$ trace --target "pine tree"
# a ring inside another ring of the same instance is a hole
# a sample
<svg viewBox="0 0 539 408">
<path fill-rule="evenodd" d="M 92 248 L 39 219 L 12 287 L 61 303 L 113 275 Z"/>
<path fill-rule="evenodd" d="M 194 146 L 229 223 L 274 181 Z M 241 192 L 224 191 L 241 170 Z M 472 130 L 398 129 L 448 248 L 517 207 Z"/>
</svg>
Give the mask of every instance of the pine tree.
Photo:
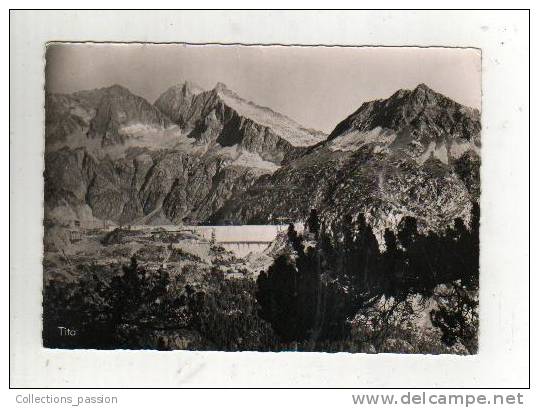
<svg viewBox="0 0 539 408">
<path fill-rule="evenodd" d="M 302 337 L 298 323 L 298 273 L 295 267 L 286 255 L 281 255 L 275 259 L 274 263 L 270 267 L 267 272 L 262 272 L 257 279 L 257 288 L 256 295 L 257 301 L 260 306 L 260 316 L 265 320 L 271 323 L 274 330 L 281 339 L 286 342 L 295 341 Z"/>
<path fill-rule="evenodd" d="M 306 224 L 308 231 L 314 235 L 315 239 L 318 239 L 320 228 L 320 221 L 318 216 L 317 211 L 314 207 L 310 212 L 308 219 L 307 218 Z"/>
</svg>

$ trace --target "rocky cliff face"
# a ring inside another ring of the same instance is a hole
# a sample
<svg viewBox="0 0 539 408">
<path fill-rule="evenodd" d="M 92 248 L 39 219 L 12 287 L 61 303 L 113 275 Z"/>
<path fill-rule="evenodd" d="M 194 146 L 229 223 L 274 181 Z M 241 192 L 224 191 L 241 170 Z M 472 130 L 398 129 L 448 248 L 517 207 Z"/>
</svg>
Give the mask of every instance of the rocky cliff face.
<svg viewBox="0 0 539 408">
<path fill-rule="evenodd" d="M 194 83 L 189 82 L 185 82 L 171 87 L 162 94 L 154 103 L 155 107 L 168 116 L 173 121 L 183 128 L 189 128 L 201 113 L 197 111 L 197 104 L 194 100 L 196 96 L 204 92 L 204 90 Z"/>
<path fill-rule="evenodd" d="M 215 217 L 215 222 L 231 221 L 238 223 L 250 222 L 261 223 L 278 219 L 293 220 L 305 218 L 311 207 L 317 207 L 329 224 L 342 222 L 348 217 L 354 217 L 363 212 L 380 236 L 385 227 L 394 228 L 403 217 L 409 215 L 417 218 L 421 229 L 442 229 L 457 216 L 468 220 L 472 202 L 479 199 L 479 165 L 480 128 L 479 112 L 462 106 L 422 85 L 413 90 L 401 90 L 388 99 L 366 103 L 336 127 L 325 142 L 313 147 L 274 173 L 258 180 L 239 200 L 227 203 Z"/>
<path fill-rule="evenodd" d="M 74 145 L 78 147 L 90 144 L 94 140 L 102 147 L 125 143 L 133 134 L 136 129 L 142 127 L 158 129 L 162 130 L 172 125 L 172 121 L 166 116 L 143 98 L 135 95 L 122 86 L 116 85 L 111 87 L 79 92 L 70 95 L 50 94 L 46 96 L 46 142 L 49 150 L 54 149 L 55 145 Z"/>
<path fill-rule="evenodd" d="M 57 145 L 63 146 L 73 139 L 84 139 L 91 120 L 95 114 L 95 110 L 96 106 L 85 98 L 79 97 L 75 94 L 71 95 L 55 94 L 47 94 L 45 100 L 45 128 L 46 136 L 45 140 L 47 149 L 51 149 Z"/>
<path fill-rule="evenodd" d="M 88 135 L 89 138 L 96 138 L 100 140 L 102 146 L 112 145 L 123 142 L 130 137 L 129 126 L 143 125 L 160 129 L 168 127 L 172 124 L 170 119 L 143 98 L 134 95 L 125 88 L 116 85 L 99 91 L 102 95 L 98 104 L 95 115 L 90 124 Z"/>
<path fill-rule="evenodd" d="M 170 88 L 158 98 L 154 105 L 187 131 L 189 137 L 195 139 L 198 144 L 202 145 L 226 147 L 236 146 L 241 149 L 258 155 L 264 160 L 279 165 L 287 154 L 315 144 L 325 139 L 326 135 L 322 133 L 304 128 L 289 118 L 276 112 L 243 99 L 220 82 L 215 88 L 209 91 L 201 91 L 199 87 L 189 83 L 185 83 Z"/>
<path fill-rule="evenodd" d="M 97 159 L 81 148 L 74 150 L 66 148 L 47 154 L 45 164 L 45 189 L 46 217 L 60 223 L 69 223 L 72 218 L 87 224 L 95 224 L 97 220 L 108 220 L 120 224 L 145 224 L 196 223 L 203 222 L 228 199 L 241 193 L 250 186 L 259 174 L 250 168 L 235 166 L 228 166 L 220 160 L 206 160 L 186 153 L 171 151 L 143 153 L 113 161 L 109 158 Z"/>
<path fill-rule="evenodd" d="M 241 195 L 260 175 L 275 171 L 287 152 L 320 139 L 322 134 L 305 130 L 289 119 L 270 110 L 245 101 L 221 85 L 207 92 L 187 83 L 169 89 L 156 102 L 154 106 L 120 86 L 80 92 L 69 95 L 47 95 L 45 178 L 46 216 L 62 222 L 83 218 L 85 222 L 93 223 L 97 220 L 109 220 L 118 223 L 204 223 L 229 200 Z M 236 108 L 245 105 L 260 116 L 257 123 L 232 107 L 235 103 Z"/>
<path fill-rule="evenodd" d="M 359 109 L 336 126 L 328 138 L 328 146 L 334 150 L 353 150 L 363 145 L 375 143 L 380 149 L 389 148 L 395 153 L 399 152 L 420 162 L 424 162 L 432 156 L 447 164 L 469 150 L 479 150 L 481 125 L 479 111 L 461 105 L 420 83 L 414 90 L 400 90 L 387 99 L 364 103 Z"/>
</svg>

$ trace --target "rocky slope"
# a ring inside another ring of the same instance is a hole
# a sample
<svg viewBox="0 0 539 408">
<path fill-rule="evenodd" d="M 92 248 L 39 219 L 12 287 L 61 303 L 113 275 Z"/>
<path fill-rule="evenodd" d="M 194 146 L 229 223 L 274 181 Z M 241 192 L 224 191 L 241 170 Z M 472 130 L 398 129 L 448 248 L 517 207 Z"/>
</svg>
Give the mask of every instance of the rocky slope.
<svg viewBox="0 0 539 408">
<path fill-rule="evenodd" d="M 110 87 L 86 91 L 82 91 L 71 94 L 48 94 L 46 98 L 46 142 L 48 150 L 53 150 L 57 147 L 61 148 L 65 145 L 76 146 L 91 146 L 94 140 L 101 147 L 123 144 L 141 127 L 163 130 L 173 124 L 170 119 L 143 98 L 133 94 L 127 89 L 117 84 Z"/>
<path fill-rule="evenodd" d="M 186 82 L 175 85 L 171 87 L 161 94 L 154 104 L 154 106 L 169 117 L 173 121 L 183 128 L 190 128 L 192 124 L 199 117 L 200 112 L 196 110 L 196 104 L 194 100 L 196 96 L 204 92 L 204 90 L 194 83 L 186 81 Z"/>
<path fill-rule="evenodd" d="M 57 146 L 63 146 L 68 144 L 73 140 L 84 140 L 91 120 L 95 113 L 95 105 L 83 98 L 79 98 L 76 94 L 71 95 L 57 94 L 47 94 L 45 100 L 45 136 L 46 148 L 50 150 Z"/>
<path fill-rule="evenodd" d="M 384 227 L 394 228 L 405 215 L 415 216 L 423 229 L 443 228 L 456 217 L 468 218 L 472 202 L 479 199 L 479 175 L 480 121 L 478 112 L 460 105 L 420 84 L 416 89 L 399 91 L 386 100 L 365 103 L 354 113 L 338 125 L 328 138 L 274 173 L 258 180 L 239 200 L 228 202 L 214 218 L 214 222 L 261 223 L 277 219 L 304 219 L 312 206 L 318 208 L 328 223 L 337 223 L 363 212 L 380 237 Z"/>
<path fill-rule="evenodd" d="M 326 140 L 321 133 L 305 129 L 285 116 L 244 100 L 221 84 L 208 92 L 188 83 L 170 88 L 152 105 L 121 87 L 114 87 L 68 95 L 47 95 L 45 178 L 46 218 L 64 222 L 76 219 L 91 223 L 101 219 L 121 223 L 161 224 L 178 223 L 264 223 L 302 220 L 314 206 L 330 225 L 364 213 L 380 237 L 382 229 L 396 226 L 403 216 L 413 215 L 423 229 L 440 229 L 456 217 L 468 218 L 472 202 L 479 200 L 480 136 L 480 116 L 478 111 L 463 106 L 421 84 L 413 90 L 400 90 L 387 99 L 368 102 L 340 123 Z M 121 154 L 114 155 L 121 145 Z"/>
<path fill-rule="evenodd" d="M 303 148 L 320 140 L 322 134 L 304 129 L 284 116 L 241 99 L 221 84 L 211 91 L 206 92 L 189 83 L 171 88 L 160 97 L 154 106 L 120 86 L 77 92 L 70 95 L 48 94 L 46 100 L 46 130 L 45 185 L 46 218 L 61 223 L 80 221 L 84 224 L 99 224 L 99 220 L 108 220 L 117 223 L 143 223 L 147 224 L 196 223 L 205 222 L 229 200 L 242 194 L 260 175 L 275 172 L 287 152 Z M 258 114 L 258 122 L 246 118 L 232 105 L 253 117 Z"/>
<path fill-rule="evenodd" d="M 172 125 L 170 119 L 143 98 L 137 96 L 133 94 L 127 89 L 117 85 L 103 90 L 95 115 L 90 124 L 88 135 L 89 138 L 96 138 L 101 140 L 101 146 L 113 145 L 119 143 L 123 143 L 130 135 L 129 129 L 138 125 L 162 129 Z"/>
<path fill-rule="evenodd" d="M 182 152 L 172 151 L 150 152 L 128 156 L 114 161 L 109 158 L 97 159 L 82 148 L 74 149 L 65 148 L 47 154 L 45 162 L 45 218 L 62 225 L 77 220 L 84 226 L 100 225 L 96 220 L 108 220 L 118 224 L 132 223 L 139 224 L 197 223 L 205 220 L 234 195 L 238 195 L 252 184 L 259 174 L 254 170 L 246 167 L 230 166 L 218 159 L 208 160 Z"/>
<path fill-rule="evenodd" d="M 224 84 L 218 83 L 211 91 L 203 91 L 198 87 L 190 83 L 184 83 L 170 88 L 156 100 L 155 106 L 171 118 L 187 132 L 189 137 L 195 139 L 197 144 L 207 146 L 207 150 L 216 146 L 223 147 L 236 147 L 241 150 L 259 155 L 263 160 L 279 165 L 287 154 L 294 154 L 325 139 L 326 135 L 321 132 L 306 129 L 291 119 L 270 109 L 245 100 L 229 89 Z"/>
<path fill-rule="evenodd" d="M 420 83 L 414 90 L 399 90 L 389 98 L 365 103 L 355 112 L 340 123 L 328 137 L 329 147 L 334 150 L 353 150 L 362 145 L 375 143 L 380 148 L 390 147 L 394 153 L 401 152 L 424 163 L 430 156 L 434 156 L 446 164 L 470 150 L 478 151 L 480 146 L 480 115 L 478 111 L 461 105 Z"/>
</svg>

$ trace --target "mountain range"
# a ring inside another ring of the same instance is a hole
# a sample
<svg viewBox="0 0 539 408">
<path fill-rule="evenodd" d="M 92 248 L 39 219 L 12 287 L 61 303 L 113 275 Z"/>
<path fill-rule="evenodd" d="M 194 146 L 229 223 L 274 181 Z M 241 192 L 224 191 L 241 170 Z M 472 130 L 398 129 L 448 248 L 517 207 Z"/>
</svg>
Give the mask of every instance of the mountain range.
<svg viewBox="0 0 539 408">
<path fill-rule="evenodd" d="M 47 222 L 68 224 L 76 221 L 89 224 L 105 220 L 119 224 L 268 223 L 305 219 L 311 208 L 317 208 L 329 226 L 362 213 L 377 232 L 396 226 L 405 215 L 413 215 L 424 230 L 443 228 L 456 217 L 468 219 L 472 203 L 479 200 L 480 137 L 481 127 L 479 111 L 462 105 L 422 84 L 411 90 L 399 90 L 388 98 L 364 103 L 354 112 L 339 123 L 329 135 L 306 128 L 282 114 L 244 99 L 220 82 L 212 90 L 205 90 L 192 83 L 187 82 L 170 87 L 152 104 L 119 85 L 71 94 L 46 94 L 45 161 L 45 218 Z"/>
</svg>

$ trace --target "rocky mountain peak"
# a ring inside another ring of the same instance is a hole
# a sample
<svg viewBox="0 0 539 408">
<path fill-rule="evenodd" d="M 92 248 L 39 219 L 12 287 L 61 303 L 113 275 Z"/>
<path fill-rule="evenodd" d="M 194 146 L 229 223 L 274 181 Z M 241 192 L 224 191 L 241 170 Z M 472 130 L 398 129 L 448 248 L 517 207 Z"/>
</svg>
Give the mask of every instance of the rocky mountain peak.
<svg viewBox="0 0 539 408">
<path fill-rule="evenodd" d="M 424 83 L 421 83 L 417 85 L 417 87 L 413 90 L 417 92 L 432 93 L 437 93 L 434 91 Z"/>
<path fill-rule="evenodd" d="M 189 81 L 185 81 L 176 84 L 167 89 L 163 94 L 159 96 L 154 105 L 158 103 L 159 100 L 168 99 L 178 98 L 182 99 L 187 97 L 191 97 L 199 94 L 206 91 L 196 83 Z"/>
<path fill-rule="evenodd" d="M 89 123 L 88 137 L 101 139 L 102 146 L 118 144 L 123 142 L 130 136 L 122 132 L 122 129 L 130 125 L 141 125 L 159 128 L 165 128 L 172 124 L 169 118 L 168 118 L 155 107 L 143 98 L 132 93 L 126 88 L 120 85 L 114 85 L 107 88 L 102 88 L 96 92 L 102 95 L 96 107 L 95 115 Z"/>
<path fill-rule="evenodd" d="M 267 107 L 262 106 L 241 97 L 222 82 L 218 82 L 212 90 L 193 95 L 189 95 L 169 89 L 159 97 L 155 104 L 157 108 L 186 130 L 190 138 L 196 139 L 198 144 L 221 147 L 228 147 L 237 146 L 249 152 L 259 154 L 263 159 L 276 164 L 280 164 L 285 155 L 294 149 L 313 145 L 325 139 L 326 135 L 317 131 L 306 129 L 291 119 Z"/>
<path fill-rule="evenodd" d="M 197 95 L 205 91 L 204 90 L 204 89 L 197 84 L 191 81 L 185 81 L 182 83 L 180 83 L 170 88 L 170 89 L 174 90 L 178 92 L 182 92 L 184 96 L 189 95 Z"/>
<path fill-rule="evenodd" d="M 75 92 L 71 95 L 74 97 L 85 100 L 90 101 L 97 106 L 104 97 L 126 97 L 132 94 L 130 90 L 123 86 L 119 84 L 113 84 L 113 85 L 105 87 L 88 90 L 84 90 Z"/>
<path fill-rule="evenodd" d="M 230 91 L 226 84 L 222 83 L 223 82 L 219 82 L 215 85 L 214 90 L 217 92 L 230 92 Z"/>
<path fill-rule="evenodd" d="M 468 149 L 479 145 L 479 136 L 481 128 L 479 112 L 474 109 L 464 106 L 433 90 L 426 85 L 422 83 L 412 90 L 400 89 L 388 98 L 363 103 L 359 109 L 340 123 L 329 136 L 329 141 L 342 137 L 346 137 L 346 146 L 359 147 L 368 143 L 382 143 L 386 146 L 391 143 L 395 148 L 413 151 L 413 155 L 422 154 L 429 149 L 438 149 L 443 148 L 445 152 L 453 147 L 459 155 L 463 149 Z M 463 143 L 469 144 L 464 147 Z"/>
<path fill-rule="evenodd" d="M 401 89 L 397 91 L 388 98 L 365 103 L 359 108 L 368 107 L 374 103 L 378 103 L 378 109 L 383 109 L 392 108 L 394 112 L 398 112 L 407 111 L 407 113 L 412 114 L 422 109 L 437 106 L 441 108 L 456 108 L 460 107 L 468 109 L 442 94 L 437 92 L 423 83 L 419 83 L 414 89 Z"/>
<path fill-rule="evenodd" d="M 106 92 L 106 93 L 120 95 L 127 95 L 132 93 L 125 87 L 119 84 L 114 84 L 110 86 L 105 88 L 101 89 Z"/>
<path fill-rule="evenodd" d="M 393 100 L 410 101 L 414 99 L 414 98 L 430 96 L 436 95 L 440 95 L 424 83 L 420 83 L 413 89 L 400 89 L 391 95 L 387 100 Z M 381 99 L 378 101 L 384 101 L 387 99 Z"/>
<path fill-rule="evenodd" d="M 416 88 L 409 92 L 409 102 L 424 107 L 432 105 L 439 103 L 446 105 L 452 105 L 457 103 L 441 94 L 436 92 L 423 83 L 420 83 Z"/>
<path fill-rule="evenodd" d="M 218 82 L 212 90 L 212 94 L 220 98 L 223 102 L 230 101 L 230 98 L 239 101 L 252 104 L 253 106 L 257 106 L 257 105 L 244 99 L 234 91 L 228 87 L 225 83 Z"/>
<path fill-rule="evenodd" d="M 183 128 L 188 127 L 190 118 L 193 114 L 191 111 L 194 103 L 194 99 L 200 95 L 206 93 L 206 91 L 194 82 L 188 81 L 184 81 L 169 88 L 162 94 L 157 99 L 154 103 L 154 106 L 167 116 L 174 122 L 178 124 Z"/>
</svg>

